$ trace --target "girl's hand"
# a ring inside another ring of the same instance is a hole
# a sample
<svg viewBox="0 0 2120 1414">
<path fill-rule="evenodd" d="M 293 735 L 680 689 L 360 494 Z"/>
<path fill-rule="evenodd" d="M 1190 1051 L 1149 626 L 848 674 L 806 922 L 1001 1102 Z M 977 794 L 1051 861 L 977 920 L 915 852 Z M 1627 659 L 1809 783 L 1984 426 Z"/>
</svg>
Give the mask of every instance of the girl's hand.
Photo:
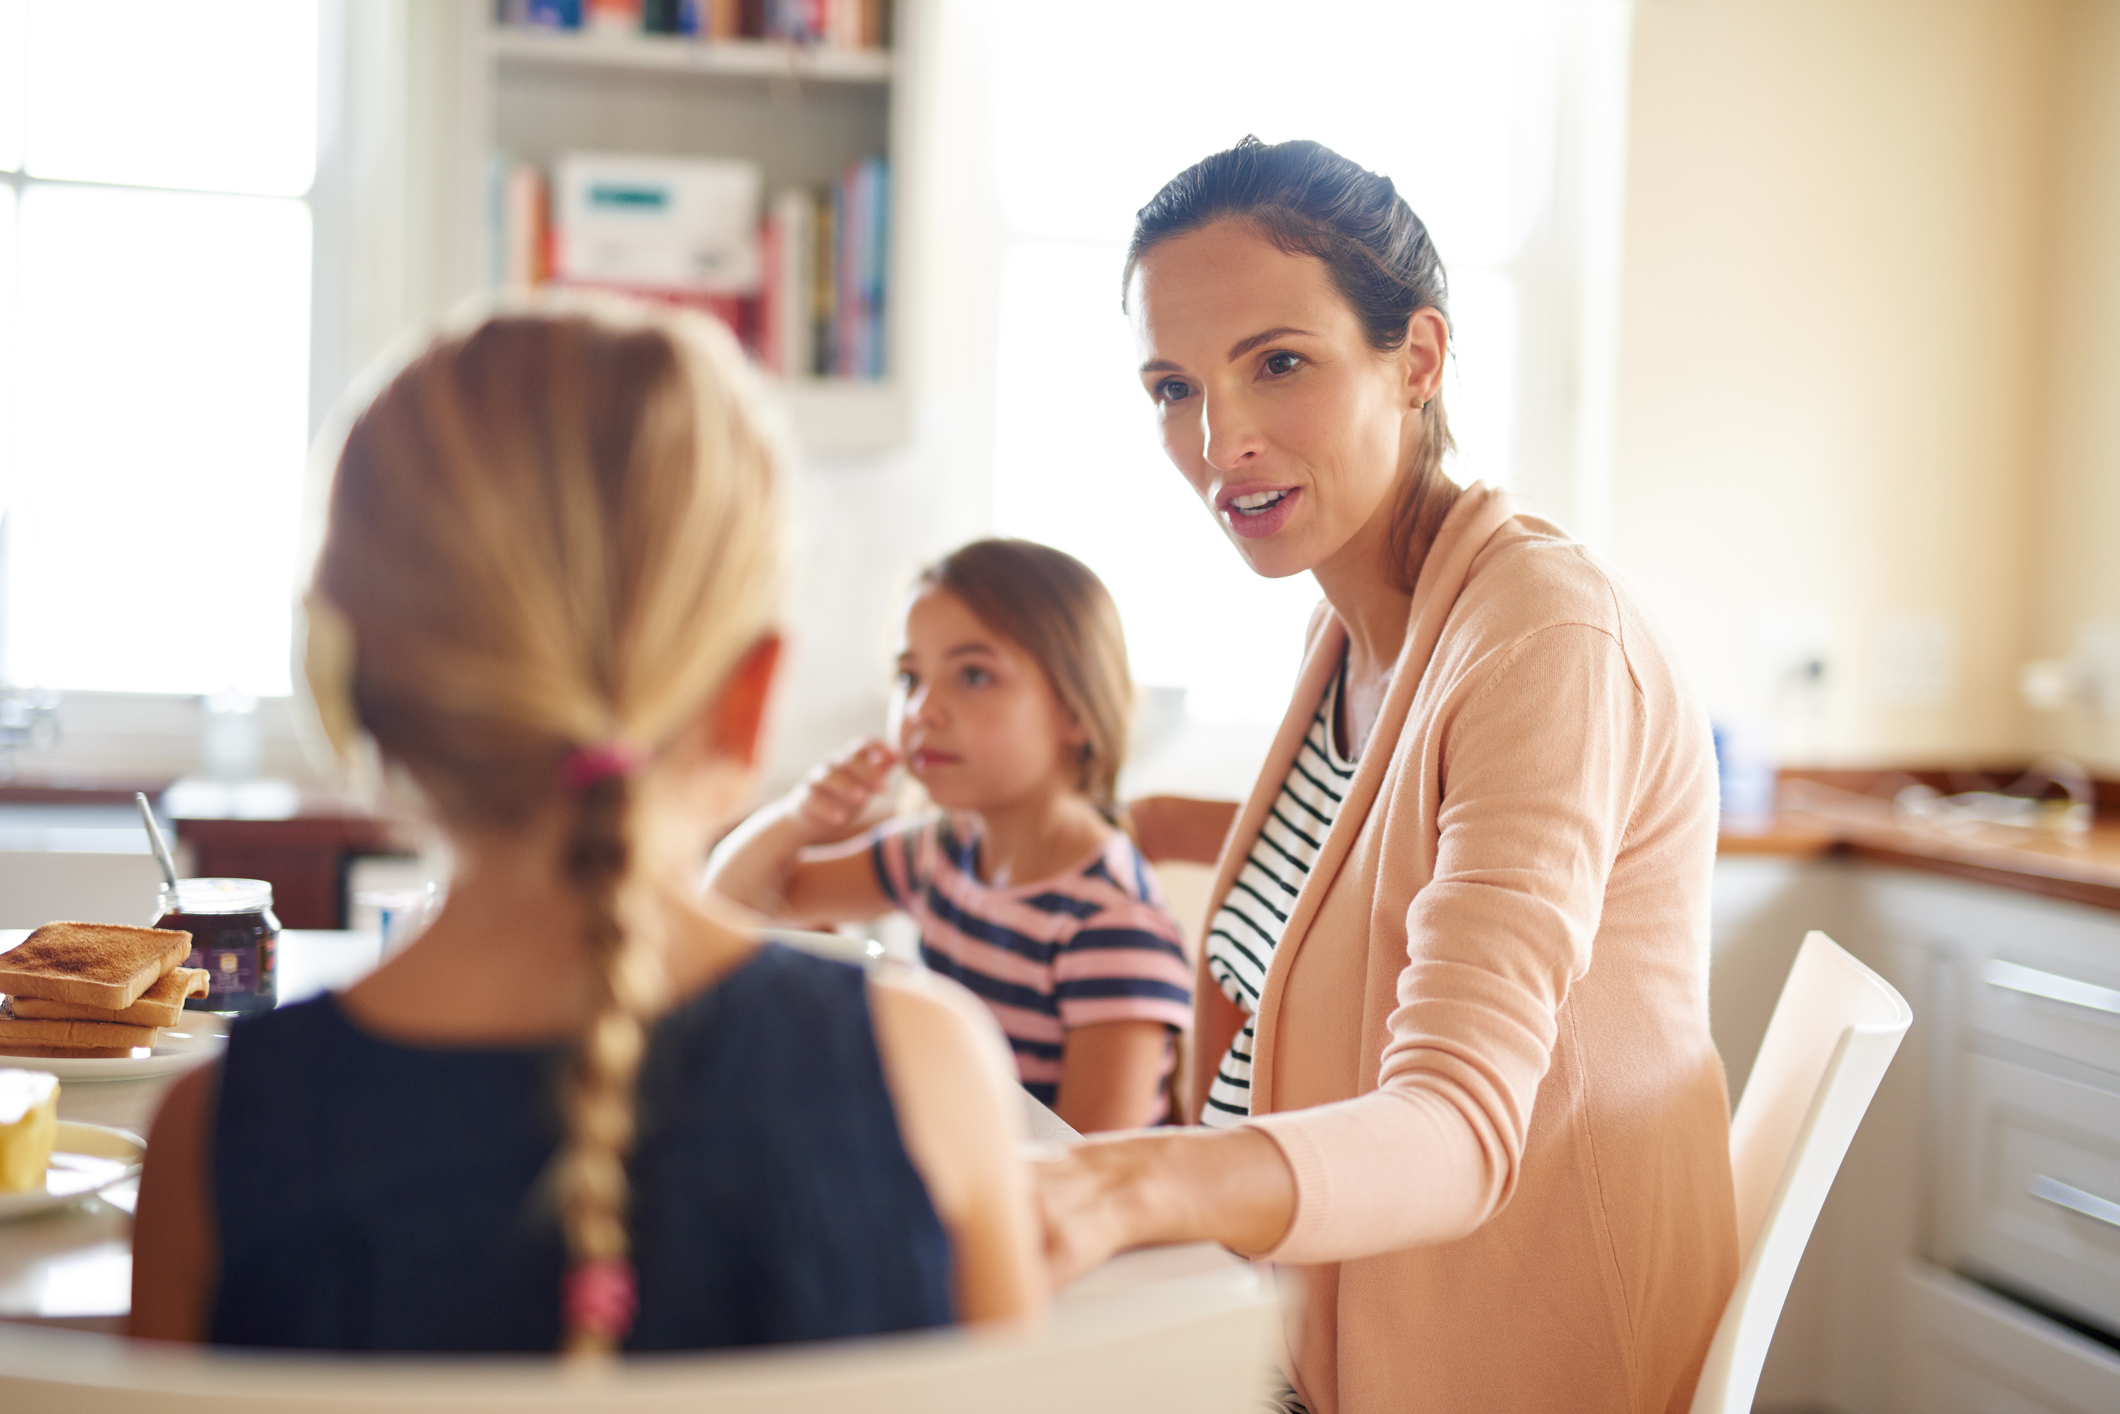
<svg viewBox="0 0 2120 1414">
<path fill-rule="evenodd" d="M 888 813 L 884 791 L 893 768 L 898 764 L 899 755 L 880 739 L 872 738 L 852 743 L 811 771 L 794 793 L 789 819 L 793 822 L 805 846 L 822 845 L 850 837 Z"/>
</svg>

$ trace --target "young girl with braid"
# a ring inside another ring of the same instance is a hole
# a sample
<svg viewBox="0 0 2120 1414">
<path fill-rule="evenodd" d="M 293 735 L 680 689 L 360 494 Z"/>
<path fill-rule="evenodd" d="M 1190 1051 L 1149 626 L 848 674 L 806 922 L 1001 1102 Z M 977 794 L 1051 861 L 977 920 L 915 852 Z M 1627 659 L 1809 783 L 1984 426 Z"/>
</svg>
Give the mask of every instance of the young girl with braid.
<svg viewBox="0 0 2120 1414">
<path fill-rule="evenodd" d="M 137 1213 L 132 1334 L 243 1345 L 404 1351 L 669 1350 L 849 1337 L 1033 1312 L 1044 1289 L 1017 1146 L 1021 1107 L 993 1021 L 967 993 L 930 976 L 884 977 L 759 942 L 699 902 L 690 881 L 704 846 L 740 808 L 754 775 L 763 709 L 774 674 L 779 502 L 774 462 L 739 354 L 718 327 L 675 316 L 574 305 L 497 317 L 436 342 L 398 374 L 353 425 L 340 457 L 309 608 L 309 679 L 324 726 L 341 745 L 364 729 L 449 833 L 459 864 L 445 909 L 423 936 L 353 987 L 235 1025 L 223 1060 L 175 1084 L 155 1122 Z"/>
</svg>

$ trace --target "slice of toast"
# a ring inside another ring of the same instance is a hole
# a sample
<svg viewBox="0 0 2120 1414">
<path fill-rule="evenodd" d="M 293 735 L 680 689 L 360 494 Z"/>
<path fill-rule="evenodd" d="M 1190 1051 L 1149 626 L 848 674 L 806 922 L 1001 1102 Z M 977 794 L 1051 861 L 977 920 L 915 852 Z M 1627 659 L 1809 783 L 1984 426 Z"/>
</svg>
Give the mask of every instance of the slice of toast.
<svg viewBox="0 0 2120 1414">
<path fill-rule="evenodd" d="M 177 967 L 153 983 L 131 1006 L 119 1010 L 26 996 L 9 998 L 14 1016 L 21 1019 L 78 1020 L 162 1027 L 180 1024 L 186 997 L 208 995 L 209 974 L 206 969 Z"/>
<path fill-rule="evenodd" d="M 118 1010 L 131 1006 L 150 985 L 183 962 L 191 950 L 189 932 L 78 922 L 53 922 L 37 928 L 19 946 L 0 955 L 0 992 Z"/>
<path fill-rule="evenodd" d="M 18 1019 L 5 1007 L 0 1007 L 0 1045 L 16 1042 L 39 1044 L 108 1047 L 152 1046 L 160 1028 L 93 1021 L 33 1019 Z"/>
<path fill-rule="evenodd" d="M 0 1056 L 45 1058 L 52 1059 L 119 1059 L 132 1057 L 132 1048 L 119 1046 L 84 1046 L 80 1047 L 37 1043 L 0 1041 Z"/>
</svg>

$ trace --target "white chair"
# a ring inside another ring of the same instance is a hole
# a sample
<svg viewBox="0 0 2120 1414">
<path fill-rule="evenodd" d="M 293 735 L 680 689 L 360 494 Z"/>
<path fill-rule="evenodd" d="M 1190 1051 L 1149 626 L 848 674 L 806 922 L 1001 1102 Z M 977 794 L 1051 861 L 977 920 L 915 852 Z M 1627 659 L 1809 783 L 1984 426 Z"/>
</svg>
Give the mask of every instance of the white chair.
<svg viewBox="0 0 2120 1414">
<path fill-rule="evenodd" d="M 749 1352 L 638 1358 L 583 1372 L 541 1358 L 393 1360 L 199 1350 L 0 1322 L 0 1410 L 58 1414 L 225 1414 L 231 1410 L 307 1414 L 710 1414 L 1076 1414 L 1081 1410 L 1221 1413 L 1260 1405 L 1270 1374 L 1277 1324 L 1272 1295 L 1249 1269 L 1233 1262 L 1226 1268 L 1061 1304 L 1045 1329 L 1028 1333 L 944 1332 Z"/>
<path fill-rule="evenodd" d="M 1785 983 L 1732 1122 L 1730 1139 L 1735 1190 L 1740 1273 L 1710 1347 L 1691 1406 L 1692 1414 L 1740 1414 L 1749 1410 L 1790 1284 L 1828 1192 L 1876 1090 L 1913 1018 L 1900 993 L 1819 931 L 1808 934 Z"/>
</svg>

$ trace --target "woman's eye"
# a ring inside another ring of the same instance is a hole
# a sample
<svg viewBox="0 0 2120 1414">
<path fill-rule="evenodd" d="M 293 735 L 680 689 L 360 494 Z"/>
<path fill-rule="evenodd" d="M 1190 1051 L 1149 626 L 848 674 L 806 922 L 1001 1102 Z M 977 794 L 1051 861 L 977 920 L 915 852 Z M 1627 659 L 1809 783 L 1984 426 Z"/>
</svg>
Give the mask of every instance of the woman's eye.
<svg viewBox="0 0 2120 1414">
<path fill-rule="evenodd" d="M 1293 371 L 1302 364 L 1303 360 L 1300 355 L 1287 351 L 1276 351 L 1267 355 L 1262 366 L 1269 375 L 1281 376 Z"/>
<path fill-rule="evenodd" d="M 1154 395 L 1158 402 L 1167 402 L 1181 401 L 1192 392 L 1190 385 L 1181 379 L 1172 378 L 1163 380 L 1155 385 Z"/>
<path fill-rule="evenodd" d="M 992 682 L 992 675 L 987 669 L 977 666 L 967 666 L 960 672 L 960 681 L 964 686 L 972 688 L 982 687 Z"/>
<path fill-rule="evenodd" d="M 917 686 L 917 676 L 910 670 L 900 669 L 894 677 L 899 690 L 909 692 Z"/>
</svg>

